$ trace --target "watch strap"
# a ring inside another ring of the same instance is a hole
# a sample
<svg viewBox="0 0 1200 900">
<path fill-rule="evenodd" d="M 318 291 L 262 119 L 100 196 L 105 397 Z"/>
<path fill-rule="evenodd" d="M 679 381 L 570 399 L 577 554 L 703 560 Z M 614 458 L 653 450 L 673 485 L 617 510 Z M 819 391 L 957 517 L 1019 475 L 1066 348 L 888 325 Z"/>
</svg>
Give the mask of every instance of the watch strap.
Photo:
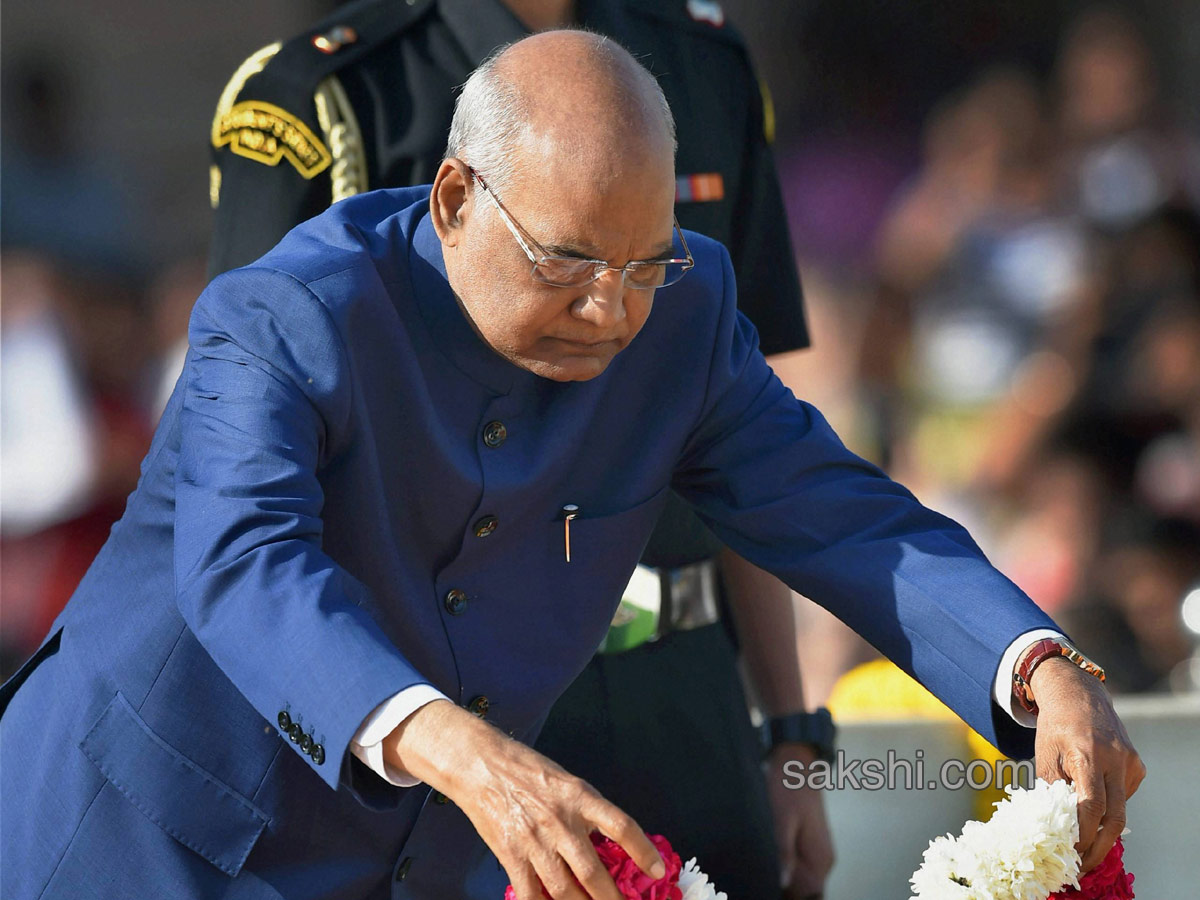
<svg viewBox="0 0 1200 900">
<path fill-rule="evenodd" d="M 1047 659 L 1059 656 L 1063 657 L 1103 682 L 1107 679 L 1103 668 L 1091 660 L 1070 643 L 1050 638 L 1046 638 L 1036 642 L 1019 657 L 1013 676 L 1013 695 L 1024 709 L 1033 714 L 1037 714 L 1039 708 L 1033 698 L 1030 682 L 1033 673 L 1038 666 Z"/>
<path fill-rule="evenodd" d="M 836 728 L 829 710 L 825 706 L 810 712 L 803 712 L 790 715 L 768 718 L 763 722 L 760 732 L 764 755 L 768 754 L 781 743 L 805 743 L 814 747 L 819 758 L 827 762 L 834 762 L 836 735 Z"/>
</svg>

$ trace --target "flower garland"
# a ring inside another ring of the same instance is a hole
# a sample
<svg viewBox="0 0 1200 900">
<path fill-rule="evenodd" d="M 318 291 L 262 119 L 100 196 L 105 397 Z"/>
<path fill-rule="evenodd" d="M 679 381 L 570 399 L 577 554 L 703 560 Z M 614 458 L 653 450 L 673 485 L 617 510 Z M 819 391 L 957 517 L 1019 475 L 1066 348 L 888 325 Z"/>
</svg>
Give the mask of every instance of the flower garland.
<svg viewBox="0 0 1200 900">
<path fill-rule="evenodd" d="M 591 836 L 592 843 L 602 863 L 626 900 L 729 900 L 724 892 L 718 892 L 698 866 L 694 857 L 683 864 L 665 837 L 658 835 L 648 835 L 664 862 L 667 873 L 656 879 L 643 872 L 620 845 L 596 831 Z M 505 900 L 516 900 L 515 890 L 510 884 L 505 891 Z"/>
<path fill-rule="evenodd" d="M 1038 779 L 1032 791 L 1007 787 L 1008 798 L 995 803 L 995 812 L 989 822 L 967 821 L 959 838 L 948 834 L 931 840 L 920 866 L 911 879 L 914 896 L 909 900 L 1133 900 L 1132 876 L 1124 871 L 1120 838 L 1099 866 L 1079 879 L 1080 857 L 1074 847 L 1079 838 L 1077 799 L 1073 787 L 1063 780 L 1051 783 Z"/>
</svg>

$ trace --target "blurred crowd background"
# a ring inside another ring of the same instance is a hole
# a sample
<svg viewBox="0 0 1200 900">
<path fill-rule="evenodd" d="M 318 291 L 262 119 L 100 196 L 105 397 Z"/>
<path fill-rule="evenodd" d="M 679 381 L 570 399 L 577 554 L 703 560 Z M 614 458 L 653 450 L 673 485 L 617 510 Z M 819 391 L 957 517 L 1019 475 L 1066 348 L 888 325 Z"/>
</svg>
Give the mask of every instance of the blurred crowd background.
<svg viewBox="0 0 1200 900">
<path fill-rule="evenodd" d="M 774 99 L 776 153 L 815 344 L 776 367 L 797 394 L 818 404 L 853 449 L 885 467 L 927 503 L 967 523 L 991 558 L 1107 667 L 1115 692 L 1196 690 L 1200 597 L 1200 2 L 1163 0 L 1101 5 L 1063 0 L 794 0 L 730 0 L 724 9 L 746 36 Z M 178 368 L 191 304 L 202 289 L 209 231 L 208 130 L 218 95 L 237 64 L 254 49 L 299 30 L 335 8 L 330 1 L 82 4 L 73 0 L 3 7 L 0 156 L 0 637 L 5 676 L 36 646 L 119 516 Z M 839 676 L 874 653 L 828 615 L 798 597 L 808 700 L 825 702 Z"/>
</svg>

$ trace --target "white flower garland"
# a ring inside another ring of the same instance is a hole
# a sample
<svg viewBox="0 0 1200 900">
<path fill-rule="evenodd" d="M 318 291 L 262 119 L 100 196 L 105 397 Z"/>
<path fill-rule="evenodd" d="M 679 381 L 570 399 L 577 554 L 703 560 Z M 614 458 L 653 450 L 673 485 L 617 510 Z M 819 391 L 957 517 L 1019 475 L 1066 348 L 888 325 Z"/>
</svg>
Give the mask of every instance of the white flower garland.
<svg viewBox="0 0 1200 900">
<path fill-rule="evenodd" d="M 995 812 L 988 822 L 968 821 L 958 839 L 948 834 L 934 839 L 925 852 L 922 864 L 910 879 L 914 895 L 910 900 L 1043 900 L 1066 885 L 1078 888 L 1080 859 L 1075 847 L 1078 837 L 1077 799 L 1073 787 L 1064 781 L 1049 783 L 1039 778 L 1031 791 L 1007 787 L 1008 798 L 995 803 Z"/>
<path fill-rule="evenodd" d="M 685 863 L 679 875 L 678 886 L 682 892 L 682 900 L 729 900 L 726 893 L 717 891 L 713 885 L 709 883 L 708 876 L 698 869 L 696 858 L 692 858 Z"/>
</svg>

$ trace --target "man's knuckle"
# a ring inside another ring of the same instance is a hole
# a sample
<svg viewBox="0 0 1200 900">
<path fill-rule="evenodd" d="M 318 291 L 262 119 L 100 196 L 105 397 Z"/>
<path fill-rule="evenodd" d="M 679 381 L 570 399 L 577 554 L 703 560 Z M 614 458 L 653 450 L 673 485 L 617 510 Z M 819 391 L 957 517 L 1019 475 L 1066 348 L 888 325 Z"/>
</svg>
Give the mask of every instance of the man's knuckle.
<svg viewBox="0 0 1200 900">
<path fill-rule="evenodd" d="M 635 821 L 629 816 L 606 802 L 598 817 L 602 819 L 603 831 L 607 836 L 621 843 L 640 831 Z"/>
<path fill-rule="evenodd" d="M 563 783 L 567 791 L 574 795 L 583 795 L 589 797 L 599 797 L 599 792 L 587 781 L 581 777 L 572 774 L 566 776 Z"/>
<path fill-rule="evenodd" d="M 1074 771 L 1079 771 L 1091 769 L 1095 758 L 1094 748 L 1090 746 L 1082 746 L 1076 745 L 1065 751 L 1062 757 L 1065 766 Z"/>
<path fill-rule="evenodd" d="M 601 877 L 607 874 L 607 870 L 601 865 L 598 859 L 580 861 L 575 867 L 575 871 L 577 876 L 582 883 L 590 886 L 598 882 Z"/>
</svg>

